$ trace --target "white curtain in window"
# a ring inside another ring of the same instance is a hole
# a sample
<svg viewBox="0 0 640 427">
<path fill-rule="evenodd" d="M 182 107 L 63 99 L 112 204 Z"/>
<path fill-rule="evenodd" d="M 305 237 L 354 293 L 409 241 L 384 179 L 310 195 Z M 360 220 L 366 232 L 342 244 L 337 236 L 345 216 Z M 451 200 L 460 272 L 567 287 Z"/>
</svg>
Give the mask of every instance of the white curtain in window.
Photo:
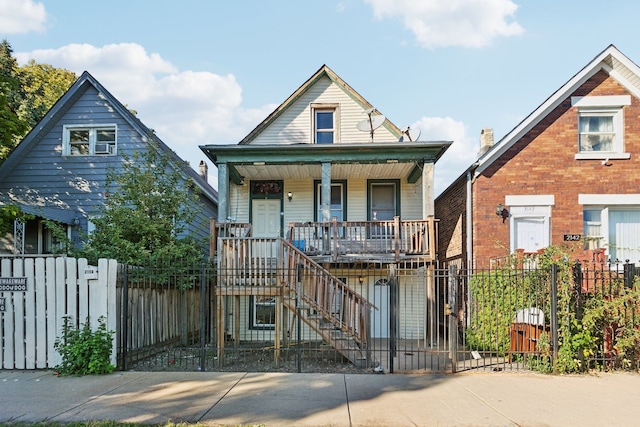
<svg viewBox="0 0 640 427">
<path fill-rule="evenodd" d="M 612 260 L 618 260 L 622 262 L 628 260 L 634 263 L 640 262 L 640 210 L 611 210 L 609 216 L 609 238 L 610 248 L 609 252 Z"/>
</svg>

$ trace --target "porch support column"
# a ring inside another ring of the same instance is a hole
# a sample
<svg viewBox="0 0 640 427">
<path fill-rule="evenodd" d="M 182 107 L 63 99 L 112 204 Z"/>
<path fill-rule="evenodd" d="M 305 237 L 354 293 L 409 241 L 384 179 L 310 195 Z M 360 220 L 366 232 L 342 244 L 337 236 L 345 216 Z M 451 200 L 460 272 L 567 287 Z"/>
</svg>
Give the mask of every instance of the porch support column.
<svg viewBox="0 0 640 427">
<path fill-rule="evenodd" d="M 422 170 L 422 185 L 423 207 L 423 219 L 427 219 L 435 214 L 434 201 L 434 191 L 433 187 L 434 179 L 434 163 L 430 162 L 424 162 Z"/>
<path fill-rule="evenodd" d="M 229 214 L 229 171 L 227 163 L 219 163 L 218 166 L 218 222 L 228 222 Z"/>
<path fill-rule="evenodd" d="M 322 163 L 322 169 L 321 184 L 322 188 L 321 193 L 321 203 L 322 221 L 327 222 L 331 220 L 331 163 Z"/>
</svg>

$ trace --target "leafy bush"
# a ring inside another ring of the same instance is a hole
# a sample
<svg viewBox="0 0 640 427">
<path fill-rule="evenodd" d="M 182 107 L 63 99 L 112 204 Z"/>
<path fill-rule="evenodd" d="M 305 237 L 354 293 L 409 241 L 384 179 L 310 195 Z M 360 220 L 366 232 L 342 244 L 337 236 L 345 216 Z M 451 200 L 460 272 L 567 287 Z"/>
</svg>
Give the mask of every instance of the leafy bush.
<svg viewBox="0 0 640 427">
<path fill-rule="evenodd" d="M 473 313 L 470 326 L 466 331 L 467 342 L 472 349 L 483 351 L 490 351 L 504 354 L 508 351 L 510 344 L 509 328 L 518 310 L 528 307 L 537 307 L 544 308 L 548 307 L 547 300 L 549 295 L 548 286 L 549 281 L 548 274 L 542 274 L 540 270 L 535 269 L 531 270 L 524 269 L 515 261 L 494 270 L 479 273 L 473 276 L 469 285 L 471 296 L 472 305 L 471 309 Z M 550 313 L 544 312 L 547 317 Z"/>
<path fill-rule="evenodd" d="M 116 368 L 110 362 L 112 347 L 113 331 L 107 331 L 104 315 L 98 319 L 99 325 L 95 331 L 91 330 L 88 317 L 85 324 L 78 328 L 73 327 L 70 316 L 64 316 L 62 336 L 57 338 L 53 347 L 61 354 L 62 362 L 56 368 L 60 375 L 71 375 L 104 374 L 111 373 Z"/>
</svg>

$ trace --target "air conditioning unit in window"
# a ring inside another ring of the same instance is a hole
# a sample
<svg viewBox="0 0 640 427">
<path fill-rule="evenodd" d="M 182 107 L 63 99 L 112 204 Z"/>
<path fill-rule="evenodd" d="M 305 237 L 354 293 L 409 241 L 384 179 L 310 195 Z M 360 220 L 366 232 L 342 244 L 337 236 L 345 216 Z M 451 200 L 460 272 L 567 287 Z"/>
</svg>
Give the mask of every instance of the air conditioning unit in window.
<svg viewBox="0 0 640 427">
<path fill-rule="evenodd" d="M 96 144 L 95 147 L 95 154 L 114 154 L 114 152 L 115 146 L 111 144 L 102 143 L 100 144 Z"/>
</svg>

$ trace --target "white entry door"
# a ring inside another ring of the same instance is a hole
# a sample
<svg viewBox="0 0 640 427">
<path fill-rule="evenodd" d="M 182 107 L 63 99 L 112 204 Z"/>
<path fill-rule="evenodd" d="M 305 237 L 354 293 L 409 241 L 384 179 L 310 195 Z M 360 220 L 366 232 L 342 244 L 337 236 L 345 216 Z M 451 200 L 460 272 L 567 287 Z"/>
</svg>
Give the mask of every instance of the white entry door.
<svg viewBox="0 0 640 427">
<path fill-rule="evenodd" d="M 525 252 L 535 252 L 549 245 L 549 238 L 547 228 L 545 222 L 545 218 L 541 217 L 522 217 L 518 218 L 514 218 L 514 234 L 515 240 L 513 249 L 524 249 Z"/>
<path fill-rule="evenodd" d="M 252 235 L 255 237 L 280 237 L 280 230 L 281 218 L 280 211 L 281 201 L 278 199 L 259 199 L 253 200 L 252 213 Z"/>
<path fill-rule="evenodd" d="M 280 223 L 281 225 L 281 217 L 280 213 L 281 203 L 280 199 L 257 199 L 252 201 L 252 237 L 263 237 L 268 238 L 281 236 Z M 276 259 L 278 244 L 272 244 L 260 243 L 253 248 L 258 252 L 253 255 L 257 256 Z"/>
<path fill-rule="evenodd" d="M 377 307 L 377 310 L 372 308 L 371 323 L 371 334 L 372 338 L 389 338 L 389 283 L 387 279 L 379 279 L 372 285 L 370 301 Z"/>
</svg>

